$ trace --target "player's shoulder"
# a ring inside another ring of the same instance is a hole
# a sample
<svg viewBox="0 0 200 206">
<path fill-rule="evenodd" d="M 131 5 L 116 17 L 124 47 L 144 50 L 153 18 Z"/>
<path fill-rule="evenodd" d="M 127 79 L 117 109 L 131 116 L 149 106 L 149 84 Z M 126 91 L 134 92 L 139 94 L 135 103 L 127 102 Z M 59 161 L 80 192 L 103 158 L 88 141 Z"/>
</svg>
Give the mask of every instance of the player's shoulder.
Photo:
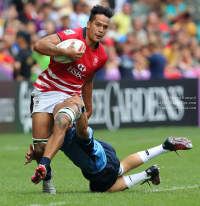
<svg viewBox="0 0 200 206">
<path fill-rule="evenodd" d="M 98 47 L 99 51 L 100 54 L 102 56 L 100 57 L 107 58 L 107 54 L 105 49 L 101 43 L 99 43 L 99 49 Z"/>
<path fill-rule="evenodd" d="M 99 54 L 101 58 L 106 59 L 108 58 L 107 54 L 105 49 L 101 43 L 99 43 L 99 49 L 98 47 L 99 51 Z"/>
<path fill-rule="evenodd" d="M 66 29 L 61 31 L 63 32 L 67 35 L 72 34 L 79 34 L 81 30 L 80 28 L 75 28 L 77 29 Z"/>
<path fill-rule="evenodd" d="M 71 29 L 66 29 L 61 31 L 62 34 L 67 37 L 67 36 L 72 37 L 77 37 L 82 36 L 82 28 L 80 27 L 81 28 Z"/>
</svg>

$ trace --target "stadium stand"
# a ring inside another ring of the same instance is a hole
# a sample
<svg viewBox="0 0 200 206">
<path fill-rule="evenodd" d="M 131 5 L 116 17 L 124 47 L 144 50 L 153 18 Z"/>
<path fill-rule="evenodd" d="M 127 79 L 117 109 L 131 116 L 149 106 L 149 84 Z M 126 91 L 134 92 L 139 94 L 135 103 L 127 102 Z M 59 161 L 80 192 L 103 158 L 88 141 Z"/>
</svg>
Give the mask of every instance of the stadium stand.
<svg viewBox="0 0 200 206">
<path fill-rule="evenodd" d="M 159 49 L 159 55 L 163 57 L 166 61 L 163 72 L 164 78 L 168 79 L 191 78 L 200 78 L 200 60 L 198 52 L 200 51 L 200 14 L 200 0 L 131 0 L 127 1 L 107 0 L 92 1 L 105 6 L 110 6 L 114 9 L 115 13 L 108 31 L 102 42 L 108 54 L 109 60 L 103 69 L 97 73 L 95 80 L 119 80 L 127 77 L 134 80 L 151 79 L 152 66 L 149 60 L 153 54 L 151 48 L 152 44 Z M 91 7 L 91 2 L 87 0 L 27 0 L 25 1 L 19 0 L 0 1 L 0 80 L 11 80 L 15 79 L 20 81 L 24 79 L 28 79 L 33 82 L 37 77 L 48 65 L 49 59 L 35 54 L 32 50 L 34 43 L 41 38 L 64 29 L 68 29 L 86 25 Z M 19 64 L 19 56 L 20 52 L 19 43 L 17 39 L 17 32 L 26 31 L 30 37 L 28 44 L 30 56 L 28 58 L 27 63 L 30 70 L 25 77 Z"/>
</svg>

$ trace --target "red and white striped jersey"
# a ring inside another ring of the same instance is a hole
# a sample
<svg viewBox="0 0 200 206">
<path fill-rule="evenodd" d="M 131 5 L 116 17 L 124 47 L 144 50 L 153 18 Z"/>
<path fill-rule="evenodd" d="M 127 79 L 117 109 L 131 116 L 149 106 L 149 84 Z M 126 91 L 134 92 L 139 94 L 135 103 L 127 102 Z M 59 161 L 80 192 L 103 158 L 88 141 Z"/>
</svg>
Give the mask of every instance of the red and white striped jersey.
<svg viewBox="0 0 200 206">
<path fill-rule="evenodd" d="M 82 93 L 82 87 L 85 80 L 87 76 L 99 70 L 103 67 L 107 60 L 107 54 L 100 42 L 95 49 L 90 49 L 86 42 L 86 28 L 79 28 L 77 29 L 70 29 L 62 31 L 57 34 L 62 42 L 63 41 L 69 39 L 78 39 L 82 40 L 85 44 L 86 48 L 85 52 L 82 57 L 74 62 L 70 63 L 63 64 L 55 62 L 51 57 L 49 67 L 44 71 L 43 71 L 34 84 L 34 87 L 38 90 L 42 92 L 54 91 L 58 91 L 63 92 L 69 95 L 76 92 L 80 97 Z"/>
</svg>

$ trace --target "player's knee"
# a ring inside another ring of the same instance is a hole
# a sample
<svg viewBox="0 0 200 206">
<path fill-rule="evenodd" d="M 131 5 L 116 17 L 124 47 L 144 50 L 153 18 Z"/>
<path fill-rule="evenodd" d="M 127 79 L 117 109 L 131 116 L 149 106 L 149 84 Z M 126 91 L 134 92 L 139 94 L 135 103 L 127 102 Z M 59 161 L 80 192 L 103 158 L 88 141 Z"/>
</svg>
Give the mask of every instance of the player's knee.
<svg viewBox="0 0 200 206">
<path fill-rule="evenodd" d="M 76 114 L 74 110 L 72 108 L 68 107 L 64 107 L 62 108 L 56 113 L 54 117 L 55 125 L 59 127 L 60 128 L 65 128 L 69 126 L 71 124 L 76 120 Z"/>
<path fill-rule="evenodd" d="M 70 121 L 69 117 L 68 117 L 65 115 L 61 113 L 59 114 L 58 114 L 54 120 L 55 120 L 55 124 L 54 125 L 59 129 L 63 130 L 64 129 L 68 129 L 66 128 L 70 125 Z"/>
</svg>

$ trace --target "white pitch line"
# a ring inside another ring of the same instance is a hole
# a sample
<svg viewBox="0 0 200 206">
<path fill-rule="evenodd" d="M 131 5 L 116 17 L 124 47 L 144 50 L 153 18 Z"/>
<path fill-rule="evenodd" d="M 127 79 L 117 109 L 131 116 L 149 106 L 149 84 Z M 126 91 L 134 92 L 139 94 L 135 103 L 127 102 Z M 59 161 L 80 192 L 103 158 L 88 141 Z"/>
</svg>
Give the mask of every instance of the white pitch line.
<svg viewBox="0 0 200 206">
<path fill-rule="evenodd" d="M 153 189 L 149 191 L 145 191 L 145 193 L 154 192 L 170 191 L 178 190 L 191 189 L 192 189 L 200 187 L 199 185 L 192 185 L 194 186 L 189 186 L 183 187 L 185 186 L 177 187 L 168 188 L 160 189 Z"/>
<path fill-rule="evenodd" d="M 62 202 L 54 203 L 50 202 L 52 203 L 44 204 L 46 205 L 40 204 L 36 204 L 26 205 L 29 206 L 53 206 L 62 205 L 66 204 L 66 202 Z"/>
<path fill-rule="evenodd" d="M 199 185 L 195 185 L 191 186 L 188 186 L 184 187 L 184 186 L 179 187 L 175 187 L 162 189 L 153 189 L 149 191 L 144 191 L 144 193 L 157 192 L 170 191 L 181 190 L 188 189 L 192 189 L 200 187 Z M 53 202 L 46 204 L 37 204 L 25 205 L 28 206 L 55 206 L 59 205 L 70 204 L 66 202 L 62 202 L 52 203 Z"/>
<path fill-rule="evenodd" d="M 20 147 L 8 146 L 2 149 L 5 149 L 3 150 L 9 151 L 13 151 L 20 150 Z"/>
</svg>

